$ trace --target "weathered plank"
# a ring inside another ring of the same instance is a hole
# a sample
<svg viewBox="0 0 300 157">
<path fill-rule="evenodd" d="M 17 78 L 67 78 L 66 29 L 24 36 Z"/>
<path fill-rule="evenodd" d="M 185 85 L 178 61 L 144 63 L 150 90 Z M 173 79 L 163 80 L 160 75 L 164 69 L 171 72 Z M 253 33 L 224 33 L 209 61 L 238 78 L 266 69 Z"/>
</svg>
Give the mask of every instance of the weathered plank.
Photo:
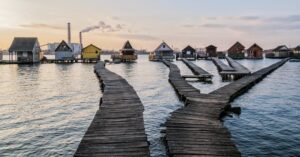
<svg viewBox="0 0 300 157">
<path fill-rule="evenodd" d="M 183 63 L 184 63 L 188 66 L 187 67 L 191 69 L 191 70 L 197 77 L 198 78 L 206 79 L 214 77 L 213 76 L 213 75 L 201 68 L 190 61 L 189 61 L 186 59 L 182 59 Z M 184 77 L 187 78 L 187 77 L 188 76 Z M 188 77 L 191 78 L 191 76 Z"/>
<path fill-rule="evenodd" d="M 101 84 L 100 86 L 104 92 L 100 102 L 100 108 L 97 112 L 93 120 L 83 138 L 74 156 L 83 156 L 81 157 L 90 156 L 94 157 L 103 156 L 121 156 L 126 157 L 133 156 L 150 156 L 149 148 L 149 144 L 147 140 L 147 136 L 145 132 L 143 116 L 144 107 L 133 87 L 129 85 L 127 81 L 120 76 L 106 69 L 103 61 L 95 65 L 95 72 L 98 77 Z"/>
<path fill-rule="evenodd" d="M 201 94 L 199 90 L 190 85 L 184 80 L 180 78 L 180 71 L 177 66 L 164 60 L 164 64 L 168 66 L 170 70 L 169 79 L 170 83 L 178 94 L 180 99 L 185 102 L 186 106 L 173 112 L 165 124 L 166 128 L 166 140 L 169 156 L 175 156 L 242 156 L 231 140 L 230 132 L 223 126 L 220 120 L 222 113 L 226 113 L 231 108 L 229 102 L 245 92 L 269 74 L 284 64 L 289 59 L 285 59 L 266 68 L 260 70 L 252 74 L 219 89 L 209 94 Z M 232 69 L 220 64 L 220 69 L 223 70 L 227 68 L 228 71 Z M 192 91 L 192 94 L 185 91 Z"/>
</svg>

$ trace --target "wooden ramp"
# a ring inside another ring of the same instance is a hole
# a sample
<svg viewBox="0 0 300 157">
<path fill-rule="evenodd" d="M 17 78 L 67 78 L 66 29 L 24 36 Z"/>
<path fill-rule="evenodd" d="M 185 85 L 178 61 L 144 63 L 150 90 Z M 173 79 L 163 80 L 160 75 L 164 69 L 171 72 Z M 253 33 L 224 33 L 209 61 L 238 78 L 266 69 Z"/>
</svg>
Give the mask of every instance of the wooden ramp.
<svg viewBox="0 0 300 157">
<path fill-rule="evenodd" d="M 222 124 L 220 120 L 224 114 L 231 111 L 231 107 L 229 103 L 231 101 L 239 95 L 244 93 L 256 83 L 261 80 L 270 73 L 278 68 L 288 60 L 282 60 L 282 61 L 272 65 L 257 72 L 250 76 L 247 76 L 243 78 L 209 94 L 196 94 L 185 92 L 188 88 L 183 88 L 185 91 L 181 91 L 183 82 L 177 77 L 180 75 L 180 71 L 176 69 L 176 65 L 170 63 L 165 61 L 164 63 L 170 68 L 169 80 L 177 93 L 179 93 L 180 99 L 185 102 L 186 106 L 173 112 L 166 123 L 166 140 L 169 156 L 226 156 L 230 157 L 237 156 L 241 156 L 241 154 L 238 150 L 233 142 L 232 142 L 230 133 Z M 191 91 L 195 90 L 192 86 Z"/>
<path fill-rule="evenodd" d="M 249 70 L 245 67 L 231 58 L 230 57 L 226 57 L 226 59 L 230 66 L 229 66 L 225 64 L 220 60 L 216 58 L 214 58 L 212 59 L 214 64 L 215 64 L 219 72 L 219 73 L 222 77 L 222 79 L 228 80 L 226 79 L 231 79 L 231 76 L 233 76 L 233 79 L 236 80 L 237 80 L 243 77 L 251 74 L 250 70 Z"/>
<path fill-rule="evenodd" d="M 251 72 L 251 71 L 241 64 L 229 57 L 226 57 L 226 59 L 231 67 L 238 73 L 247 75 L 252 73 Z"/>
<path fill-rule="evenodd" d="M 214 76 L 213 75 L 201 68 L 190 61 L 189 61 L 186 59 L 182 59 L 182 61 L 186 64 L 188 68 L 190 68 L 193 73 L 199 77 L 196 78 L 210 79 Z"/>
<path fill-rule="evenodd" d="M 215 64 L 219 72 L 226 71 L 236 71 L 231 67 L 229 66 L 224 63 L 219 59 L 214 57 L 215 58 L 212 58 L 213 63 Z"/>
<path fill-rule="evenodd" d="M 133 157 L 144 156 L 150 156 L 149 145 L 145 132 L 143 114 L 144 109 L 140 99 L 131 85 L 129 85 L 127 81 L 120 76 L 106 69 L 103 62 L 100 62 L 95 65 L 95 72 L 99 78 L 103 92 L 103 96 L 100 102 L 100 108 L 97 112 L 93 120 L 81 142 L 74 156 L 83 156 L 87 157 L 100 156 L 108 157 L 115 156 Z"/>
</svg>

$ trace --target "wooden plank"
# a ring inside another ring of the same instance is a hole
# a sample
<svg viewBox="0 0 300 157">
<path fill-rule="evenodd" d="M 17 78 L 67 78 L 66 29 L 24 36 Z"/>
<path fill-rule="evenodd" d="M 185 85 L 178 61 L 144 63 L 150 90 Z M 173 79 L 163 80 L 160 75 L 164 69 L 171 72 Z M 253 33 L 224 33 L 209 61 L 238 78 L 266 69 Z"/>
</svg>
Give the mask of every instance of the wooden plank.
<svg viewBox="0 0 300 157">
<path fill-rule="evenodd" d="M 228 112 L 224 109 L 230 108 L 229 102 L 245 92 L 269 74 L 284 64 L 289 59 L 285 59 L 266 68 L 260 70 L 252 74 L 219 89 L 209 94 L 201 94 L 199 90 L 189 85 L 186 81 L 179 78 L 180 74 L 180 70 L 172 63 L 164 61 L 164 64 L 169 67 L 170 71 L 169 80 L 170 84 L 174 87 L 174 89 L 181 98 L 184 97 L 185 99 L 186 106 L 171 113 L 171 115 L 165 123 L 166 129 L 166 138 L 167 148 L 170 156 L 183 156 L 181 157 L 190 156 L 242 156 L 232 141 L 230 133 L 223 125 L 219 119 L 222 112 Z M 236 72 L 235 74 L 243 72 L 248 74 L 248 71 L 234 61 L 229 59 L 230 63 L 236 70 L 226 65 L 217 59 L 213 59 L 219 70 L 220 71 Z"/>
<path fill-rule="evenodd" d="M 100 103 L 100 108 L 95 115 L 93 120 L 83 138 L 74 156 L 129 156 L 150 156 L 149 145 L 145 131 L 143 116 L 144 107 L 140 99 L 132 86 L 129 85 L 127 81 L 118 75 L 107 70 L 103 62 L 100 62 L 95 65 L 95 72 L 99 79 L 103 93 Z"/>
</svg>

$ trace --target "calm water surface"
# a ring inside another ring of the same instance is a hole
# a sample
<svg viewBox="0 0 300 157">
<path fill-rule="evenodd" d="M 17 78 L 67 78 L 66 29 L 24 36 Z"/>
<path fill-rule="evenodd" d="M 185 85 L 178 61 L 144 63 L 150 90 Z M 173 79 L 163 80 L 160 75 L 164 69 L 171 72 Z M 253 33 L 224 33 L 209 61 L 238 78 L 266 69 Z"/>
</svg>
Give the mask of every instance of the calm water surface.
<svg viewBox="0 0 300 157">
<path fill-rule="evenodd" d="M 39 65 L 0 65 L 0 150 L 0 156 L 72 156 L 76 150 L 97 109 L 101 95 L 98 81 L 93 72 L 93 64 L 73 64 L 69 65 L 57 64 L 43 64 Z M 268 155 L 281 156 L 287 155 L 294 156 L 300 153 L 298 149 L 300 145 L 299 132 L 300 128 L 299 117 L 300 98 L 299 84 L 300 80 L 299 63 L 288 63 L 277 71 L 270 75 L 262 82 L 247 93 L 233 102 L 233 105 L 242 107 L 242 113 L 239 117 L 227 118 L 225 124 L 231 131 L 233 139 L 244 156 L 264 156 Z M 147 56 L 139 56 L 137 63 L 129 64 L 115 64 L 107 65 L 108 69 L 124 77 L 135 88 L 145 107 L 144 119 L 152 156 L 166 156 L 165 149 L 161 137 L 164 123 L 171 112 L 183 106 L 178 100 L 174 91 L 168 82 L 168 68 L 160 62 L 149 62 Z M 214 75 L 213 84 L 201 83 L 190 80 L 190 83 L 204 93 L 208 93 L 231 82 L 222 82 L 215 67 L 212 62 L 203 60 L 194 62 Z M 278 60 L 241 60 L 240 62 L 252 71 L 256 71 L 273 63 Z M 182 74 L 193 74 L 182 62 L 173 62 L 181 68 Z M 110 56 L 103 56 L 104 60 Z"/>
</svg>

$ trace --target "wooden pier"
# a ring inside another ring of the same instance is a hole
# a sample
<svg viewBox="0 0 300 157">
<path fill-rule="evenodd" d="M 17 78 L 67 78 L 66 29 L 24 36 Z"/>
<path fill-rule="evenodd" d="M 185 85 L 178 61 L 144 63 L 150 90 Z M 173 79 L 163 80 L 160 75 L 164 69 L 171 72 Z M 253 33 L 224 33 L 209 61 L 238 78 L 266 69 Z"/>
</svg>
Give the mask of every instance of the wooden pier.
<svg viewBox="0 0 300 157">
<path fill-rule="evenodd" d="M 131 157 L 146 156 L 150 156 L 149 145 L 145 131 L 144 125 L 143 114 L 144 108 L 142 103 L 136 92 L 131 85 L 129 85 L 127 81 L 120 76 L 106 69 L 104 62 L 100 62 L 95 65 L 95 72 L 99 78 L 101 84 L 101 88 L 103 92 L 103 96 L 100 101 L 100 108 L 97 112 L 93 120 L 81 142 L 74 156 L 82 156 L 86 157 L 95 156 L 105 156 L 109 157 L 114 156 Z"/>
<path fill-rule="evenodd" d="M 284 64 L 288 60 L 283 60 L 279 62 L 256 72 L 249 76 L 246 76 L 239 80 L 217 90 L 209 94 L 200 94 L 199 90 L 189 86 L 184 79 L 180 77 L 180 71 L 177 66 L 169 62 L 165 61 L 163 62 L 170 68 L 169 81 L 170 83 L 178 94 L 180 99 L 185 102 L 186 106 L 173 112 L 166 123 L 166 137 L 165 137 L 169 155 L 172 156 L 229 156 L 227 157 L 241 156 L 241 154 L 232 141 L 230 133 L 222 124 L 221 120 L 224 116 L 232 111 L 231 105 L 229 103 L 237 97 L 245 92 L 269 74 Z"/>
<path fill-rule="evenodd" d="M 230 66 L 227 65 L 220 60 L 216 58 L 214 58 L 212 59 L 214 64 L 215 64 L 223 80 L 229 80 L 233 78 L 235 80 L 237 80 L 243 77 L 251 74 L 250 70 L 249 70 L 245 67 L 236 61 L 229 57 L 226 57 L 226 59 Z"/>
<path fill-rule="evenodd" d="M 183 77 L 186 78 L 198 78 L 200 80 L 207 81 L 205 80 L 210 79 L 214 76 L 213 75 L 201 68 L 190 61 L 189 61 L 186 59 L 182 59 L 183 63 L 185 63 L 186 64 L 189 69 L 190 67 L 191 71 L 197 76 L 192 77 L 192 76 L 187 77 L 189 76 Z"/>
</svg>

